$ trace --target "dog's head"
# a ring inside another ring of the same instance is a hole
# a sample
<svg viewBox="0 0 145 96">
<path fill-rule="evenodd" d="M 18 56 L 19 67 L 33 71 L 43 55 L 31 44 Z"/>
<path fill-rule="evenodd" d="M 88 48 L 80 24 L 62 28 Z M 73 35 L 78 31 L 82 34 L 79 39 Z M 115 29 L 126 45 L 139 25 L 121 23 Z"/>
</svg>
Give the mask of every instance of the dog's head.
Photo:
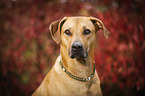
<svg viewBox="0 0 145 96">
<path fill-rule="evenodd" d="M 53 39 L 54 39 L 57 44 L 61 43 L 61 44 L 68 52 L 69 57 L 72 58 L 86 58 L 88 56 L 88 52 L 89 52 L 91 48 L 93 48 L 95 40 L 95 35 L 98 30 L 102 29 L 106 38 L 109 38 L 109 32 L 105 27 L 101 20 L 98 19 L 93 17 L 65 17 L 62 19 L 51 23 L 50 27 L 50 31 Z"/>
</svg>

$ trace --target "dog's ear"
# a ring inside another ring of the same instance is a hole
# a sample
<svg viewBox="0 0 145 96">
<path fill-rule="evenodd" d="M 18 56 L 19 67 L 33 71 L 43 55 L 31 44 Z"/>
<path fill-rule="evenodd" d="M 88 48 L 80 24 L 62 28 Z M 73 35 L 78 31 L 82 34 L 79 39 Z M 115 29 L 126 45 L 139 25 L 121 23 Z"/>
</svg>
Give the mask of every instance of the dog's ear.
<svg viewBox="0 0 145 96">
<path fill-rule="evenodd" d="M 54 40 L 57 44 L 59 44 L 61 40 L 60 36 L 61 32 L 61 28 L 64 23 L 67 19 L 67 17 L 64 17 L 63 19 L 55 21 L 51 23 L 49 29 L 51 33 L 51 35 Z"/>
<path fill-rule="evenodd" d="M 104 34 L 105 37 L 108 38 L 109 38 L 110 33 L 106 28 L 102 22 L 102 21 L 96 18 L 92 17 L 90 17 L 90 19 L 93 23 L 95 25 L 96 31 L 96 32 L 101 29 L 103 30 Z"/>
</svg>

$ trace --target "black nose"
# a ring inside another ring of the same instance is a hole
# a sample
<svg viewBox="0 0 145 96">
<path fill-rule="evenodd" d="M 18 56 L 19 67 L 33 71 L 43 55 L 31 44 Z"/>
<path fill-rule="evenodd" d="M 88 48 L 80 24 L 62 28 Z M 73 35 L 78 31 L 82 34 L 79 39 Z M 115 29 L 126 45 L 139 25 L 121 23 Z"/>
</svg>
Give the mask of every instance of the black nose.
<svg viewBox="0 0 145 96">
<path fill-rule="evenodd" d="M 74 42 L 72 46 L 72 50 L 81 50 L 83 47 L 81 43 L 79 42 Z"/>
</svg>

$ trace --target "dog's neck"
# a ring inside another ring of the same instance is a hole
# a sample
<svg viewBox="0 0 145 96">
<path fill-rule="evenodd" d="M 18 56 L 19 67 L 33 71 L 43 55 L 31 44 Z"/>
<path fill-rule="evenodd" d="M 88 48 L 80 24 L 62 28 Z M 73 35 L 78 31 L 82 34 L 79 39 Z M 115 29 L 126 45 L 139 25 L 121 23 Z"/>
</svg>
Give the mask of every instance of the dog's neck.
<svg viewBox="0 0 145 96">
<path fill-rule="evenodd" d="M 67 49 L 61 47 L 63 47 L 61 44 L 60 48 L 61 46 L 60 51 L 61 49 L 61 61 L 63 65 L 66 69 L 68 71 L 74 75 L 80 77 L 85 77 L 89 76 L 93 73 L 94 65 L 94 50 L 89 51 L 88 54 L 87 58 L 73 58 L 75 59 L 70 58 L 68 54 Z"/>
</svg>

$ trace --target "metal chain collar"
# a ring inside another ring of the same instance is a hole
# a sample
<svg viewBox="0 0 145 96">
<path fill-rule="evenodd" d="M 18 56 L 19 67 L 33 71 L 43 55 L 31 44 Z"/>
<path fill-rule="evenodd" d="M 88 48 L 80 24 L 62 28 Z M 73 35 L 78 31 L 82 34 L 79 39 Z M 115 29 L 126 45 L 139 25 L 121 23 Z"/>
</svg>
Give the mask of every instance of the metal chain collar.
<svg viewBox="0 0 145 96">
<path fill-rule="evenodd" d="M 66 70 L 66 69 L 63 65 L 61 61 L 62 60 L 58 60 L 60 61 L 60 65 L 64 72 L 72 78 L 79 81 L 85 82 L 89 82 L 91 79 L 92 78 L 94 77 L 95 69 L 95 62 L 94 64 L 94 68 L 93 72 L 90 76 L 82 78 L 80 77 L 75 76 Z"/>
</svg>

